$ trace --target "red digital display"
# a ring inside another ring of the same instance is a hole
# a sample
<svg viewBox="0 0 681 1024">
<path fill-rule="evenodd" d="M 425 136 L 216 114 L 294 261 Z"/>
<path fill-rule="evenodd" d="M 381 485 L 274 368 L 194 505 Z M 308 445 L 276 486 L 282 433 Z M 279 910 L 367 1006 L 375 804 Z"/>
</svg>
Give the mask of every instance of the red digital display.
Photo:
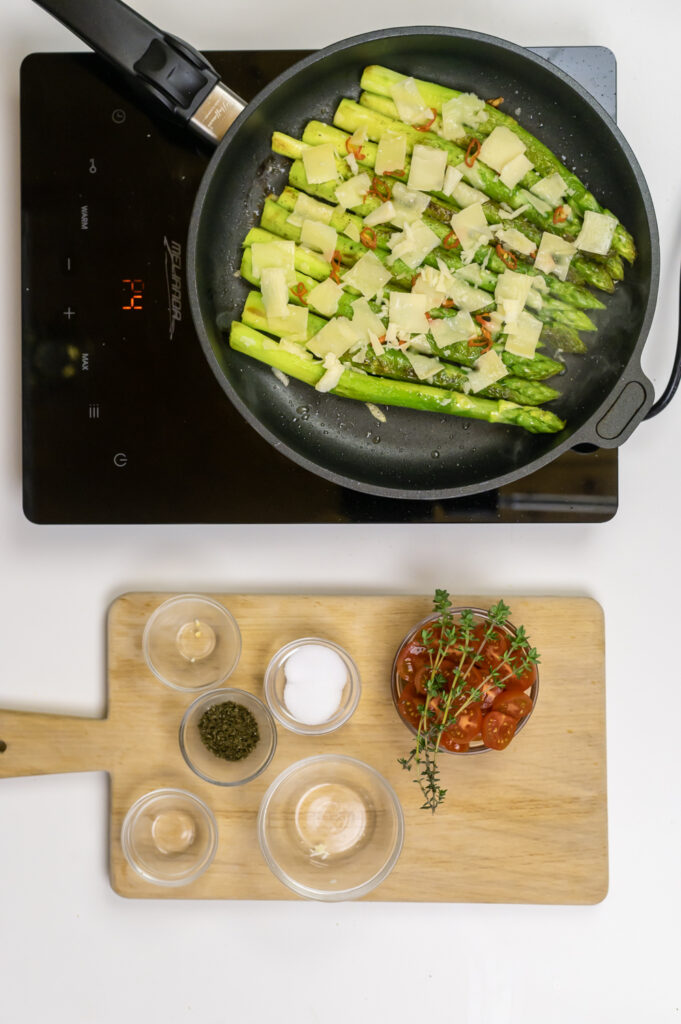
<svg viewBox="0 0 681 1024">
<path fill-rule="evenodd" d="M 134 310 L 141 311 L 143 306 L 144 280 L 137 278 L 132 279 L 122 279 L 123 299 L 121 308 L 125 311 Z"/>
</svg>

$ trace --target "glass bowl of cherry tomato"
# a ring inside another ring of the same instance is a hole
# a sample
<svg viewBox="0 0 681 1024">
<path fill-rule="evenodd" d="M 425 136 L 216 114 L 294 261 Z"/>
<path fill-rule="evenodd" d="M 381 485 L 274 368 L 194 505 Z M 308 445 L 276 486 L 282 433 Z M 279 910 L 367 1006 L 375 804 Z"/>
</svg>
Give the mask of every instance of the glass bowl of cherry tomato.
<svg viewBox="0 0 681 1024">
<path fill-rule="evenodd" d="M 432 613 L 412 628 L 399 646 L 393 663 L 391 689 L 397 711 L 405 725 L 416 735 L 428 733 L 429 745 L 454 753 L 475 753 L 505 749 L 530 718 L 538 696 L 539 681 L 536 650 L 531 647 L 523 627 L 516 628 L 507 619 L 508 608 L 501 602 L 488 611 L 477 608 L 449 608 L 446 612 Z"/>
</svg>

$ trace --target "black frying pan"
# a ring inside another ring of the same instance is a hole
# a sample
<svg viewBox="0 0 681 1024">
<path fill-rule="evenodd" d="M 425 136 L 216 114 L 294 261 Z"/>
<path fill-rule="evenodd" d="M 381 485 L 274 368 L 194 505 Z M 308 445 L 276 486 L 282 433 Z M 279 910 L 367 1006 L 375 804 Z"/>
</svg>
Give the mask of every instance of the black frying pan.
<svg viewBox="0 0 681 1024">
<path fill-rule="evenodd" d="M 614 122 L 586 91 L 557 68 L 518 46 L 492 37 L 450 28 L 403 28 L 382 30 L 339 42 L 299 62 L 272 82 L 247 107 L 226 87 L 198 52 L 156 28 L 117 0 L 36 0 L 177 116 L 219 145 L 205 173 L 193 210 L 188 247 L 188 286 L 197 333 L 208 360 L 225 393 L 250 424 L 277 449 L 311 471 L 347 487 L 387 497 L 434 499 L 455 497 L 491 489 L 529 474 L 576 445 L 617 447 L 651 411 L 654 395 L 651 383 L 641 372 L 640 358 L 654 311 L 659 275 L 658 235 L 651 198 L 638 162 Z M 293 380 L 286 389 L 269 369 L 229 349 L 217 325 L 218 314 L 228 312 L 238 319 L 248 288 L 237 277 L 243 237 L 257 222 L 265 195 L 284 188 L 288 162 L 271 156 L 270 137 L 275 128 L 299 137 L 308 119 L 330 120 L 341 96 L 357 97 L 362 69 L 373 62 L 487 97 L 502 95 L 521 122 L 539 135 L 633 233 L 640 255 L 602 311 L 594 315 L 599 327 L 587 356 L 566 358 L 567 370 L 558 383 L 563 395 L 551 406 L 568 424 L 558 435 L 529 435 L 524 430 L 402 409 L 386 409 L 387 423 L 378 425 L 364 405 L 317 392 Z M 678 382 L 678 358 L 673 381 L 657 407 L 667 403 Z"/>
</svg>

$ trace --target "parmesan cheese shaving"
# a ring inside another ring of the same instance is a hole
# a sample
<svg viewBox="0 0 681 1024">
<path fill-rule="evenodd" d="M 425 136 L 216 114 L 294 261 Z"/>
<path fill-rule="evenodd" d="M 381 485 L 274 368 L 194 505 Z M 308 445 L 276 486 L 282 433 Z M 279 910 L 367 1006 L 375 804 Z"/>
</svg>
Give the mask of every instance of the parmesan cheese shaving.
<svg viewBox="0 0 681 1024">
<path fill-rule="evenodd" d="M 399 181 L 393 185 L 391 199 L 395 209 L 395 215 L 392 222 L 399 228 L 420 218 L 428 206 L 430 201 L 429 197 L 418 190 L 410 189 Z"/>
<path fill-rule="evenodd" d="M 442 349 L 460 342 L 469 340 L 478 334 L 475 323 L 469 312 L 460 310 L 454 317 L 447 317 L 440 319 L 433 319 L 430 323 L 430 331 L 438 347 Z"/>
<path fill-rule="evenodd" d="M 480 391 L 506 376 L 509 371 L 496 351 L 492 349 L 478 358 L 473 368 L 468 375 L 468 381 L 471 392 L 476 393 Z"/>
<path fill-rule="evenodd" d="M 523 310 L 514 323 L 506 325 L 507 339 L 505 345 L 505 351 L 526 358 L 533 358 L 535 354 L 537 345 L 542 329 L 542 322 Z"/>
<path fill-rule="evenodd" d="M 615 230 L 617 226 L 617 220 L 611 216 L 592 211 L 585 211 L 582 228 L 575 242 L 575 246 L 582 250 L 596 254 L 605 255 L 609 252 Z"/>
<path fill-rule="evenodd" d="M 444 183 L 445 172 L 447 165 L 447 155 L 446 151 L 425 145 L 415 144 L 412 151 L 409 179 L 407 184 L 409 188 L 421 191 L 441 191 Z"/>
<path fill-rule="evenodd" d="M 429 325 L 425 315 L 427 309 L 426 296 L 422 295 L 392 291 L 390 295 L 390 324 L 396 324 L 398 333 L 399 331 L 415 334 L 426 333 Z"/>
<path fill-rule="evenodd" d="M 308 311 L 306 307 L 289 305 L 284 316 L 273 316 L 267 318 L 267 329 L 273 333 L 287 338 L 292 341 L 306 342 L 308 330 Z"/>
<path fill-rule="evenodd" d="M 308 340 L 307 347 L 312 353 L 320 357 L 324 357 L 331 353 L 338 357 L 346 353 L 358 339 L 357 334 L 350 321 L 345 317 L 338 317 L 327 322 L 318 333 Z"/>
<path fill-rule="evenodd" d="M 487 119 L 488 115 L 485 109 L 484 101 L 472 93 L 462 93 L 446 101 L 442 106 L 442 133 L 444 138 L 450 140 L 457 140 L 463 138 L 466 134 L 464 125 L 475 127 Z"/>
<path fill-rule="evenodd" d="M 489 239 L 491 235 L 491 230 L 488 225 L 481 203 L 475 203 L 458 213 L 453 214 L 450 221 L 452 228 L 460 242 L 463 251 L 474 253 L 481 244 Z"/>
<path fill-rule="evenodd" d="M 500 173 L 500 181 L 509 188 L 512 189 L 517 185 L 534 166 L 524 153 L 520 153 L 506 164 L 502 169 Z"/>
<path fill-rule="evenodd" d="M 367 251 L 343 276 L 343 285 L 349 285 L 360 291 L 365 298 L 371 299 L 388 283 L 392 275 L 373 252 Z"/>
<path fill-rule="evenodd" d="M 543 178 L 530 187 L 530 191 L 535 195 L 544 200 L 553 208 L 561 204 L 564 197 L 568 190 L 568 186 L 557 171 Z"/>
<path fill-rule="evenodd" d="M 534 252 L 536 247 L 534 242 L 515 228 L 506 228 L 500 227 L 495 230 L 495 237 L 507 248 L 524 255 L 529 255 Z"/>
<path fill-rule="evenodd" d="M 430 356 L 420 354 L 411 350 L 407 349 L 405 354 L 419 380 L 426 380 L 434 376 L 442 369 L 442 365 L 439 360 Z"/>
<path fill-rule="evenodd" d="M 504 126 L 497 126 L 483 142 L 480 150 L 479 157 L 482 162 L 500 173 L 506 165 L 517 156 L 525 152 L 526 147 L 522 140 L 508 128 Z"/>
<path fill-rule="evenodd" d="M 302 156 L 306 177 L 309 184 L 319 184 L 331 181 L 337 181 L 339 176 L 336 165 L 336 154 L 332 143 L 326 143 L 318 146 L 310 147 L 304 150 Z"/>
<path fill-rule="evenodd" d="M 255 241 L 251 247 L 252 266 L 253 276 L 256 281 L 260 281 L 262 269 L 269 267 L 281 267 L 285 271 L 287 284 L 294 284 L 296 280 L 294 261 L 295 257 L 295 245 L 293 241 L 281 240 L 273 240 L 261 243 Z"/>
<path fill-rule="evenodd" d="M 340 299 L 343 294 L 343 288 L 329 277 L 324 281 L 314 287 L 307 296 L 308 306 L 327 318 L 335 315 L 337 311 Z"/>
<path fill-rule="evenodd" d="M 280 267 L 264 267 L 261 272 L 260 284 L 266 318 L 283 317 L 287 315 L 289 303 L 289 294 L 285 270 Z"/>
<path fill-rule="evenodd" d="M 381 136 L 377 147 L 374 170 L 377 175 L 382 175 L 387 172 L 404 170 L 406 161 L 406 136 L 394 132 L 388 131 Z"/>
<path fill-rule="evenodd" d="M 337 245 L 337 231 L 329 225 L 315 220 L 305 219 L 301 228 L 300 243 L 316 251 L 321 252 L 326 260 L 330 263 Z"/>
<path fill-rule="evenodd" d="M 413 78 L 409 77 L 394 83 L 390 87 L 390 94 L 397 108 L 400 120 L 410 125 L 423 123 L 429 121 L 432 117 L 432 111 L 423 101 L 417 85 Z"/>
<path fill-rule="evenodd" d="M 565 280 L 567 275 L 570 263 L 577 250 L 575 246 L 561 237 L 544 231 L 538 250 L 534 265 L 536 269 L 544 273 L 552 273 L 561 280 Z"/>
<path fill-rule="evenodd" d="M 383 203 L 368 215 L 364 219 L 364 224 L 369 227 L 392 221 L 395 216 L 395 207 L 391 200 Z"/>
<path fill-rule="evenodd" d="M 332 353 L 328 353 L 324 359 L 324 367 L 326 371 L 315 386 L 316 391 L 326 393 L 334 389 L 338 384 L 344 372 L 343 366 L 339 361 L 337 356 Z"/>
<path fill-rule="evenodd" d="M 371 180 L 368 173 L 364 172 L 356 175 L 337 186 L 335 192 L 338 203 L 344 209 L 350 209 L 362 205 L 365 201 L 365 197 L 371 187 Z"/>
<path fill-rule="evenodd" d="M 384 332 L 384 326 L 382 320 L 371 310 L 367 299 L 363 297 L 352 302 L 353 315 L 352 320 L 352 325 L 355 330 L 358 337 L 362 340 L 370 339 L 371 332 L 376 336 L 381 336 Z"/>
<path fill-rule="evenodd" d="M 303 221 L 306 219 L 316 220 L 329 225 L 335 208 L 326 203 L 321 202 L 306 194 L 301 192 L 297 197 L 294 209 L 287 219 L 287 222 L 296 227 L 302 227 Z"/>
<path fill-rule="evenodd" d="M 462 181 L 462 173 L 459 168 L 448 165 L 446 169 L 442 192 L 447 196 L 451 196 L 455 187 Z"/>
<path fill-rule="evenodd" d="M 439 237 L 421 220 L 406 224 L 402 232 L 391 235 L 388 244 L 391 251 L 390 263 L 399 258 L 412 269 L 419 267 L 428 254 L 439 245 Z"/>
</svg>

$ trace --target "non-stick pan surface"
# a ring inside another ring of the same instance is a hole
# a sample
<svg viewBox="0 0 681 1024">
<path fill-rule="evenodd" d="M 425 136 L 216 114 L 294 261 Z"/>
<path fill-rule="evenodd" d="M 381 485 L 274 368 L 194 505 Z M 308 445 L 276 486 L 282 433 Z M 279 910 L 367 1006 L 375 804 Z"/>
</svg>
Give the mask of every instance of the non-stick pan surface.
<svg viewBox="0 0 681 1024">
<path fill-rule="evenodd" d="M 645 181 L 632 152 L 608 115 L 580 86 L 538 56 L 494 38 L 447 28 L 392 29 L 344 41 L 300 62 L 265 89 L 237 120 L 215 153 L 196 199 L 189 244 L 189 286 L 197 327 L 205 352 L 227 395 L 253 427 L 296 462 L 340 484 L 380 495 L 421 498 L 450 497 L 485 490 L 531 472 L 577 443 L 619 444 L 642 418 L 653 399 L 652 387 L 640 371 L 640 353 L 652 319 L 658 281 L 658 245 L 654 211 Z M 249 288 L 238 277 L 242 238 L 258 221 L 265 195 L 284 189 L 289 162 L 270 153 L 270 136 L 275 129 L 299 137 L 310 118 L 330 121 L 341 96 L 359 97 L 359 81 L 364 66 L 376 63 L 486 97 L 503 95 L 506 109 L 550 147 L 633 233 L 640 255 L 602 311 L 594 313 L 598 335 L 586 336 L 589 355 L 564 357 L 568 368 L 557 384 L 563 396 L 550 406 L 568 423 L 559 435 L 531 435 L 520 429 L 395 408 L 385 409 L 386 423 L 377 422 L 364 405 L 314 391 L 293 379 L 286 388 L 269 369 L 230 349 L 217 325 L 218 314 L 227 312 L 238 318 Z M 629 384 L 616 408 L 602 420 Z"/>
</svg>

